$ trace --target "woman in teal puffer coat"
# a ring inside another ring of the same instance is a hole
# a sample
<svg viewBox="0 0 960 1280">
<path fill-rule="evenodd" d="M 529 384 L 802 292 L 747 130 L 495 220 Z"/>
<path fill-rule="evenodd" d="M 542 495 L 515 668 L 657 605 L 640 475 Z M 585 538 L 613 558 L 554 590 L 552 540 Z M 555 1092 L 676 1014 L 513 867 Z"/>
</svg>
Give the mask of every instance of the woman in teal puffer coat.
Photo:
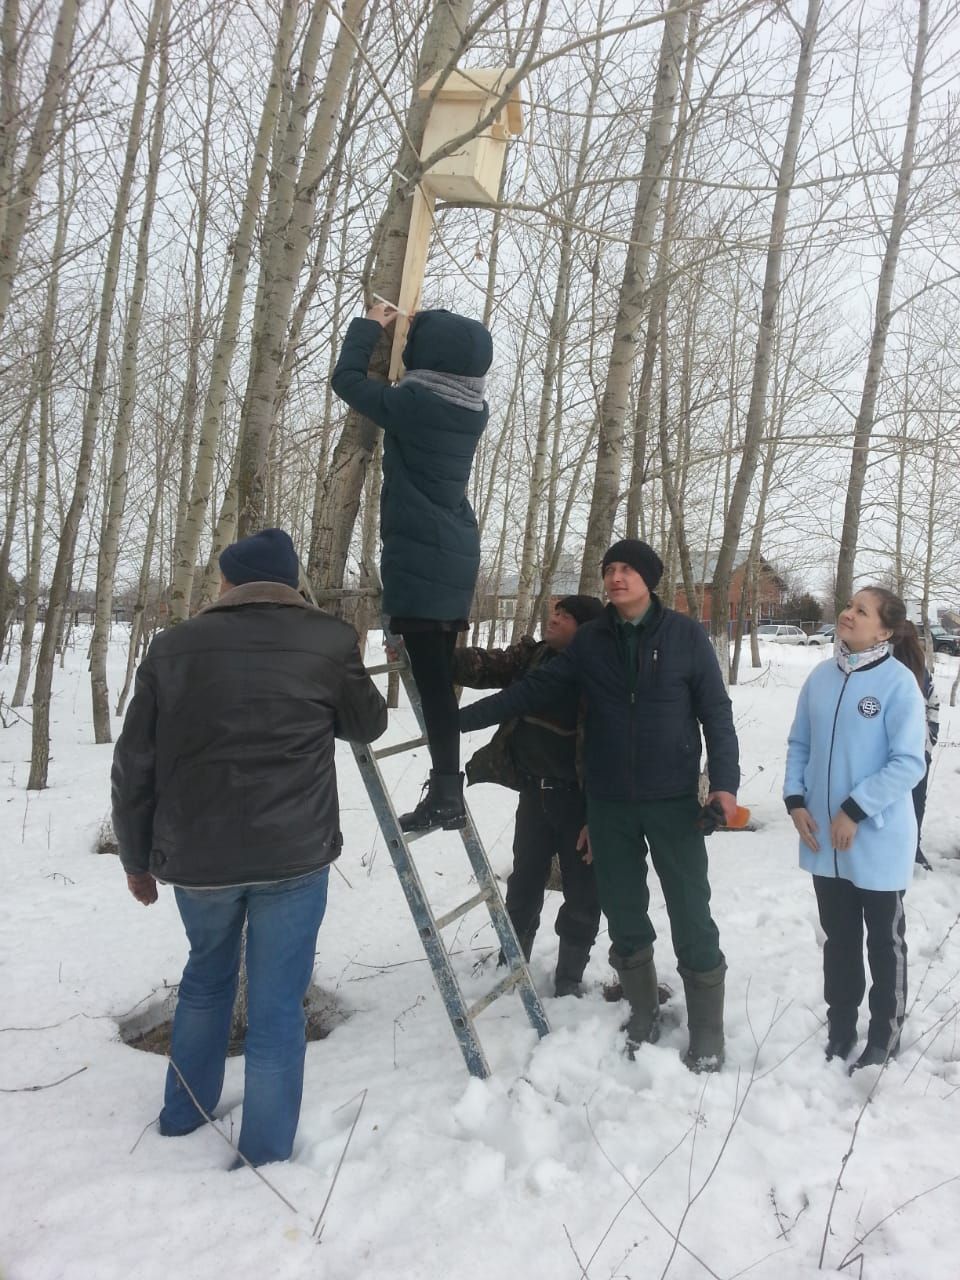
<svg viewBox="0 0 960 1280">
<path fill-rule="evenodd" d="M 917 836 L 911 790 L 924 775 L 925 710 L 918 683 L 909 669 L 893 657 L 892 645 L 903 641 L 907 613 L 902 600 L 882 587 L 859 590 L 838 619 L 836 657 L 814 669 L 802 688 L 789 738 L 783 798 L 800 837 L 800 864 L 812 874 L 825 941 L 823 957 L 828 1026 L 827 1059 L 849 1057 L 856 1043 L 858 1010 L 865 991 L 863 936 L 865 926 L 872 984 L 869 997 L 870 1019 L 866 1046 L 850 1070 L 883 1063 L 897 1052 L 905 1011 L 907 963 L 903 894 L 912 876 Z"/>
<path fill-rule="evenodd" d="M 424 797 L 412 812 L 400 816 L 403 830 L 456 829 L 465 824 L 456 697 L 453 688 L 452 659 L 458 631 L 466 631 L 480 563 L 479 531 L 467 490 L 474 454 L 489 415 L 483 389 L 492 358 L 492 339 L 486 328 L 475 320 L 443 310 L 420 311 L 412 320 L 402 358 L 406 371 L 395 387 L 368 375 L 368 365 L 382 333 L 396 318 L 396 310 L 379 304 L 350 323 L 332 379 L 334 393 L 384 430 L 383 477 L 380 508 L 381 516 L 383 611 L 390 617 L 392 630 L 403 636 L 422 704 L 433 768 Z"/>
</svg>

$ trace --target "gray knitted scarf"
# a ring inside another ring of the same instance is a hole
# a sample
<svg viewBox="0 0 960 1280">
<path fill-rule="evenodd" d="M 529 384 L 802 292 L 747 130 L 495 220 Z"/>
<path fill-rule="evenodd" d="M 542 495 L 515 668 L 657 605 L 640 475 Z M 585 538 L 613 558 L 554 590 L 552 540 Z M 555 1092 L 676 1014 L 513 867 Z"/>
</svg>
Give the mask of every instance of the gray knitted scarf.
<svg viewBox="0 0 960 1280">
<path fill-rule="evenodd" d="M 412 382 L 421 385 L 448 403 L 470 411 L 481 412 L 484 406 L 484 396 L 485 378 L 440 372 L 424 369 L 415 369 L 406 372 L 400 380 L 401 384 Z"/>
</svg>

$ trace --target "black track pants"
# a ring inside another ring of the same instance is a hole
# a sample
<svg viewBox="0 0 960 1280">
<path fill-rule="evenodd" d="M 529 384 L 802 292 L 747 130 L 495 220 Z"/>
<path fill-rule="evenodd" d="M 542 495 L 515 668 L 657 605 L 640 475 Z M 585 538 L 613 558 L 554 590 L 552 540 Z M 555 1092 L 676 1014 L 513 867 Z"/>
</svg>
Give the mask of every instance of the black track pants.
<svg viewBox="0 0 960 1280">
<path fill-rule="evenodd" d="M 907 954 L 903 891 L 878 891 L 861 889 L 844 879 L 813 876 L 820 918 L 826 937 L 824 948 L 824 989 L 831 1038 L 842 1039 L 855 1034 L 859 1007 L 865 992 L 863 940 L 866 928 L 867 956 L 872 982 L 869 997 L 870 1020 L 867 1043 L 885 1051 L 897 1044 L 904 1018 L 907 990 Z"/>
</svg>

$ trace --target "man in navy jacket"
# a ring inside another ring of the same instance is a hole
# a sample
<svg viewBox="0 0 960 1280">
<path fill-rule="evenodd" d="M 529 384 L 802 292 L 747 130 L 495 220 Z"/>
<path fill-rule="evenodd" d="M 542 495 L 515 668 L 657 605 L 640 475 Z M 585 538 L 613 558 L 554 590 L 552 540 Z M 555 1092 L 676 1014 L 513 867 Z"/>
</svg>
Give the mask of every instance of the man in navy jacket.
<svg viewBox="0 0 960 1280">
<path fill-rule="evenodd" d="M 739 779 L 738 747 L 730 702 L 710 640 L 698 622 L 665 607 L 653 592 L 662 574 L 662 561 L 646 543 L 629 538 L 613 544 L 603 559 L 604 586 L 610 602 L 601 619 L 581 626 L 570 646 L 554 662 L 500 693 L 461 710 L 461 728 L 467 730 L 550 707 L 582 695 L 587 705 L 584 769 L 590 848 L 612 945 L 610 957 L 632 1011 L 626 1028 L 631 1049 L 658 1036 L 658 989 L 653 957 L 654 929 L 648 913 L 647 847 L 661 882 L 686 995 L 690 1041 L 685 1062 L 694 1070 L 718 1069 L 723 1059 L 723 1007 L 725 962 L 709 906 L 710 894 L 705 843 L 697 824 L 701 729 L 706 740 L 711 791 L 708 799 L 717 801 L 729 819 L 733 816 Z"/>
</svg>

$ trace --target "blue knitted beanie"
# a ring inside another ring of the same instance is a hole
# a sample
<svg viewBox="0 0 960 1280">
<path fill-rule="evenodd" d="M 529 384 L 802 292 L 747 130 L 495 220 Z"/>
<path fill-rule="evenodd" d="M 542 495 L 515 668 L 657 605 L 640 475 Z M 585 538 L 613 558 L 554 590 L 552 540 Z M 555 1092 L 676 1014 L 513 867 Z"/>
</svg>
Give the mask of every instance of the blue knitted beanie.
<svg viewBox="0 0 960 1280">
<path fill-rule="evenodd" d="M 253 582 L 278 582 L 296 589 L 299 581 L 299 562 L 292 540 L 284 530 L 277 528 L 269 528 L 235 542 L 224 549 L 219 558 L 220 569 L 227 581 L 235 586 Z"/>
</svg>

